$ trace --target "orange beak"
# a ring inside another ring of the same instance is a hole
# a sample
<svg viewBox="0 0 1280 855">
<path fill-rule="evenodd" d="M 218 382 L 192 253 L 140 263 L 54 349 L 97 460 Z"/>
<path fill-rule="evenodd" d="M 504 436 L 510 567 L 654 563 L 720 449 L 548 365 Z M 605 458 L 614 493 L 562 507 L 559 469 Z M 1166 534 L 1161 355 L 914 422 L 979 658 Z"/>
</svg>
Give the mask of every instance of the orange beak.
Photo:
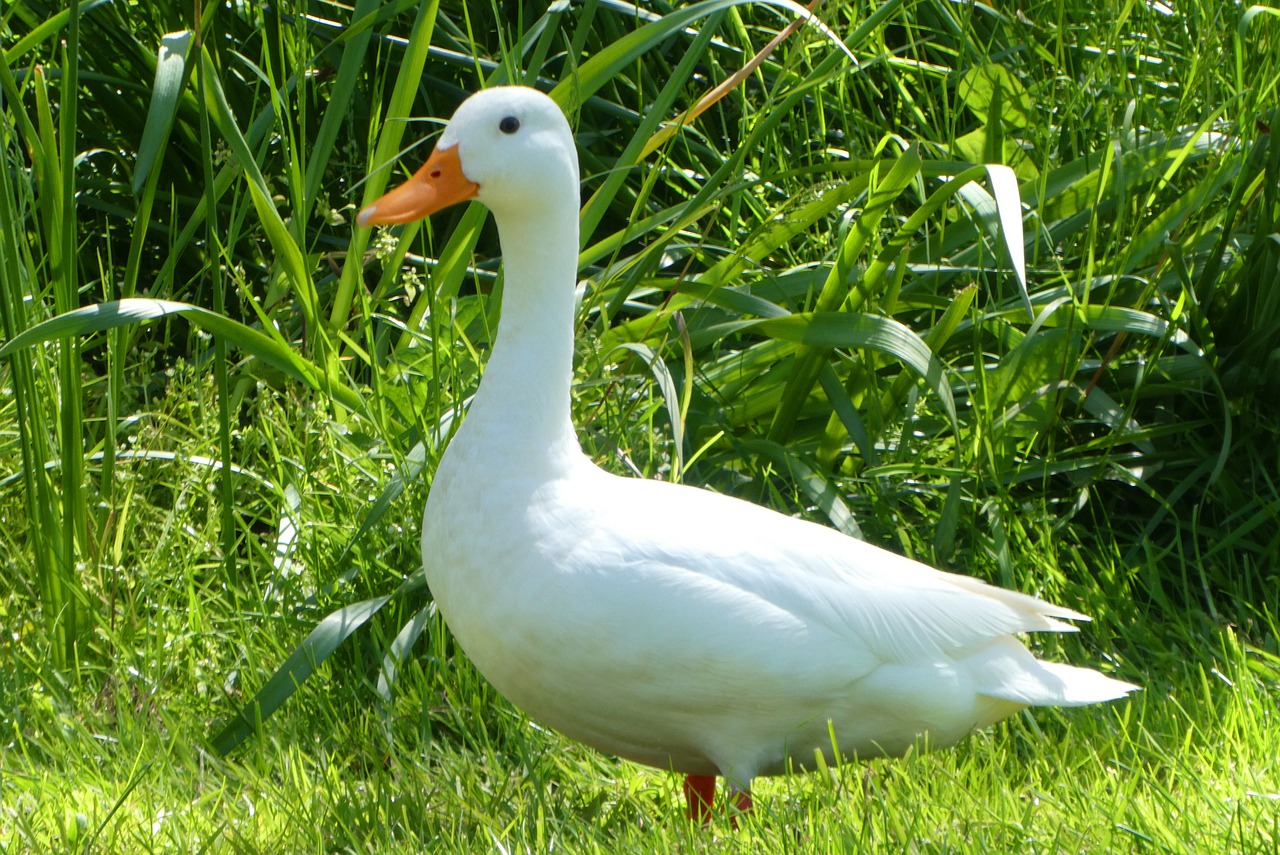
<svg viewBox="0 0 1280 855">
<path fill-rule="evenodd" d="M 460 163 L 459 146 L 455 144 L 447 149 L 436 148 L 423 166 L 403 184 L 387 193 L 360 211 L 356 223 L 364 227 L 380 224 L 395 224 L 408 222 L 423 218 L 450 205 L 475 197 L 480 187 L 466 178 Z"/>
</svg>

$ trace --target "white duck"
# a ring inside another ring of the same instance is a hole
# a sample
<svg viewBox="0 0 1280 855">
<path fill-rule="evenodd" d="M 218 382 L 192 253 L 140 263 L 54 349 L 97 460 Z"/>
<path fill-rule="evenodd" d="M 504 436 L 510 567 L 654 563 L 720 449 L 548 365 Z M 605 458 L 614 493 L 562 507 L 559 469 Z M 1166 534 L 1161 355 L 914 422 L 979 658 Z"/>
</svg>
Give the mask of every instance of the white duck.
<svg viewBox="0 0 1280 855">
<path fill-rule="evenodd" d="M 1029 705 L 1084 705 L 1119 698 L 1137 687 L 1086 669 L 1036 660 L 1015 635 L 1024 631 L 1074 631 L 1060 620 L 1086 616 L 1019 593 L 940 571 L 823 527 L 703 489 L 610 475 L 582 454 L 570 417 L 579 196 L 577 155 L 571 129 L 555 102 L 532 88 L 502 87 L 479 92 L 460 105 L 427 162 L 410 180 L 360 212 L 360 225 L 407 222 L 463 200 L 476 199 L 493 211 L 507 265 L 500 331 L 467 417 L 440 463 L 424 513 L 421 551 L 432 594 L 458 642 L 487 680 L 533 718 L 604 752 L 684 774 L 690 815 L 706 820 L 719 774 L 725 777 L 738 809 L 749 809 L 752 778 L 812 767 L 816 754 L 866 757 L 900 754 L 926 736 L 929 747 L 944 747 Z"/>
</svg>

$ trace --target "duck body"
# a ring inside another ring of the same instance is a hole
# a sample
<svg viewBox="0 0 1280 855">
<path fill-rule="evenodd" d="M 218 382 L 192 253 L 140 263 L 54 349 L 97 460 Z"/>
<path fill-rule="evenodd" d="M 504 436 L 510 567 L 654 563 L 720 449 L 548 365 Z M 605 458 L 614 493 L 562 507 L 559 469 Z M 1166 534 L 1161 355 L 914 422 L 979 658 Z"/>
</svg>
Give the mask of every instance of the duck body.
<svg viewBox="0 0 1280 855">
<path fill-rule="evenodd" d="M 465 466 L 450 473 L 446 454 L 424 516 L 423 552 L 433 593 L 456 638 L 473 662 L 503 695 L 532 718 L 603 751 L 663 769 L 698 775 L 722 774 L 740 788 L 754 777 L 810 767 L 818 750 L 827 759 L 901 754 L 922 739 L 941 748 L 1028 705 L 1090 703 L 1120 691 L 1116 682 L 1090 671 L 1037 661 L 1012 633 L 1071 628 L 1056 619 L 1076 614 L 960 576 L 945 574 L 817 525 L 708 491 L 610 475 L 579 456 L 560 477 L 490 485 L 472 480 Z M 457 512 L 435 513 L 443 502 L 473 508 L 474 521 L 459 526 Z M 496 535 L 479 544 L 459 532 L 491 525 Z"/>
<path fill-rule="evenodd" d="M 962 576 L 942 572 L 818 525 L 706 490 L 608 474 L 582 454 L 570 417 L 578 216 L 577 158 L 570 128 L 554 101 L 529 88 L 502 87 L 475 94 L 460 107 L 427 163 L 411 181 L 361 212 L 361 223 L 402 222 L 463 198 L 477 198 L 495 213 L 505 268 L 502 320 L 481 386 L 438 467 L 424 514 L 421 549 L 427 578 L 441 612 L 463 650 L 494 687 L 532 718 L 600 750 L 655 767 L 697 776 L 723 775 L 739 793 L 756 777 L 811 767 L 818 753 L 827 759 L 901 754 L 918 743 L 941 748 L 1026 706 L 1087 704 L 1121 697 L 1135 687 L 1087 669 L 1036 660 L 1015 635 L 1031 631 L 1072 631 L 1081 614 Z"/>
</svg>

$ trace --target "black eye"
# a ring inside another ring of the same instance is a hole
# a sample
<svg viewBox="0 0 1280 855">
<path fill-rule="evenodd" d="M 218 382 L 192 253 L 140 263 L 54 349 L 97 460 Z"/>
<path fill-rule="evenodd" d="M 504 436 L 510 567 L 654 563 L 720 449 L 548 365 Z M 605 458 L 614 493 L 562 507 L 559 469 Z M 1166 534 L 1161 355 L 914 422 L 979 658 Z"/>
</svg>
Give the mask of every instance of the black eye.
<svg viewBox="0 0 1280 855">
<path fill-rule="evenodd" d="M 507 116 L 502 119 L 499 124 L 499 129 L 505 134 L 513 134 L 519 130 L 520 126 L 520 121 L 514 116 Z"/>
</svg>

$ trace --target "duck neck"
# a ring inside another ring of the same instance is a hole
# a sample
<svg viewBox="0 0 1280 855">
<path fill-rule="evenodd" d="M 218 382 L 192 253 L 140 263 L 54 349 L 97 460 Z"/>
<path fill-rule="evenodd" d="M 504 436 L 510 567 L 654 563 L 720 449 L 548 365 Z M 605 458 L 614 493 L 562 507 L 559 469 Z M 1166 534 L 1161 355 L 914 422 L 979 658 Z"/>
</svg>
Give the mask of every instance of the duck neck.
<svg viewBox="0 0 1280 855">
<path fill-rule="evenodd" d="M 565 452 L 580 450 L 569 413 L 574 345 L 574 306 L 578 248 L 578 215 L 575 183 L 573 196 L 562 200 L 546 200 L 537 216 L 495 212 L 504 259 L 504 288 L 498 333 L 482 381 L 467 417 L 468 424 L 481 431 L 496 430 L 506 451 L 526 461 L 557 459 Z"/>
</svg>

